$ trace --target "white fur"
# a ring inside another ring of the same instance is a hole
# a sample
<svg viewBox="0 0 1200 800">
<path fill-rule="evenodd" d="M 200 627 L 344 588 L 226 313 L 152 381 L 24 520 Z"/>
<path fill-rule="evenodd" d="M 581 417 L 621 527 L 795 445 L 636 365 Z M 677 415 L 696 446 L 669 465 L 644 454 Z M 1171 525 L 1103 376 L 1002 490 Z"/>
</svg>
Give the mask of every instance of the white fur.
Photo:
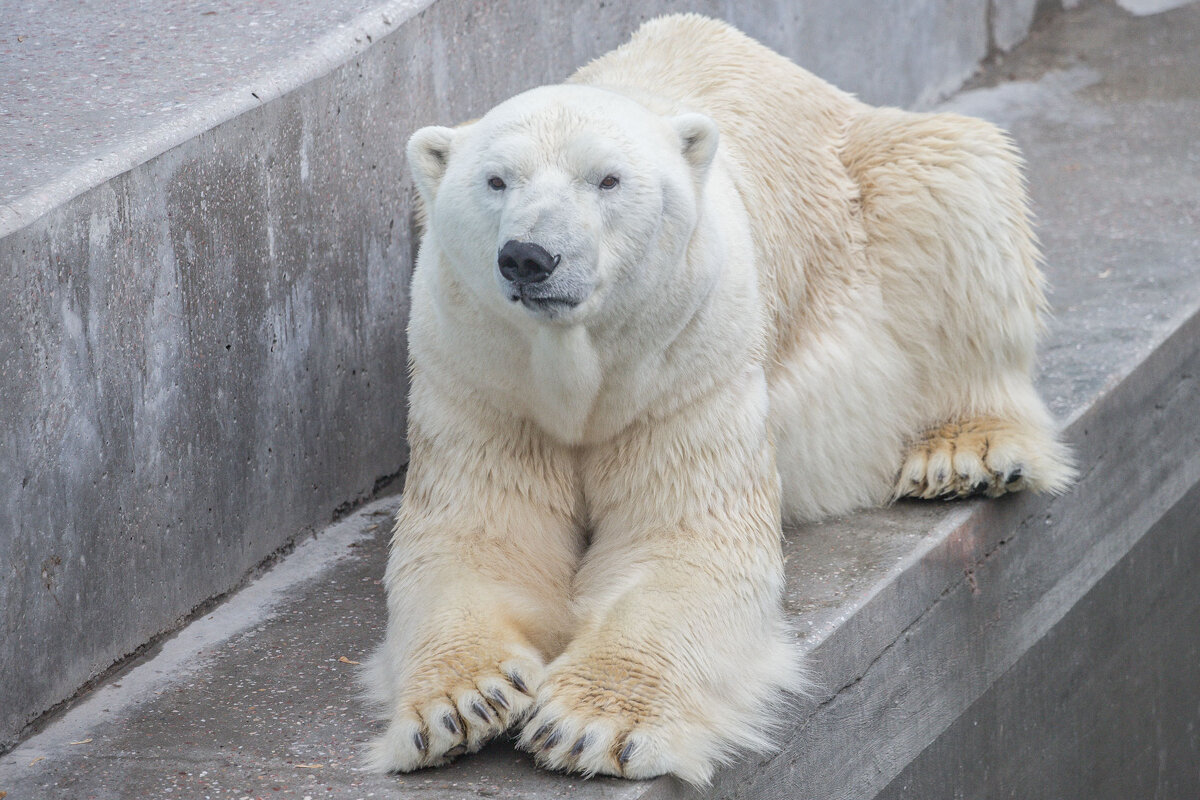
<svg viewBox="0 0 1200 800">
<path fill-rule="evenodd" d="M 569 84 L 527 91 L 463 128 L 423 128 L 409 143 L 409 159 L 429 218 L 414 279 L 412 314 L 411 464 L 388 568 L 389 628 L 369 671 L 369 684 L 391 723 L 369 758 L 375 768 L 401 771 L 444 762 L 522 724 L 520 741 L 550 767 L 634 777 L 671 773 L 700 784 L 739 750 L 769 748 L 770 705 L 801 684 L 794 642 L 782 617 L 781 518 L 808 519 L 903 497 L 1065 487 L 1071 470 L 1029 379 L 1042 296 L 1016 155 L 1002 134 L 979 120 L 868 108 L 720 23 L 690 15 L 649 22 L 630 43 L 580 71 Z M 510 283 L 497 268 L 497 252 L 510 240 L 535 243 L 559 258 L 551 277 L 532 287 Z"/>
</svg>

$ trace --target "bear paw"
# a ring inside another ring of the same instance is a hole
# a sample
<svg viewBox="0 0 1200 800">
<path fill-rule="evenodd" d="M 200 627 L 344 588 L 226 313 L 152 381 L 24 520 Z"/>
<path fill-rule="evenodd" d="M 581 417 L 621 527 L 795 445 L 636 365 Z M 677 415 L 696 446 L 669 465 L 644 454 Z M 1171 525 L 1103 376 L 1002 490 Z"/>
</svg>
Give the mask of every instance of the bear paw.
<svg viewBox="0 0 1200 800">
<path fill-rule="evenodd" d="M 1061 491 L 1070 479 L 1070 469 L 1054 451 L 1057 446 L 1041 430 L 1010 421 L 987 416 L 967 421 L 947 424 L 927 434 L 910 448 L 901 468 L 892 498 L 949 499 L 976 496 L 995 497 L 1029 488 L 1042 491 Z"/>
<path fill-rule="evenodd" d="M 369 745 L 367 768 L 381 772 L 405 772 L 424 767 L 445 765 L 461 754 L 476 752 L 486 743 L 522 720 L 530 710 L 544 670 L 541 659 L 531 653 L 503 659 L 465 658 L 457 653 L 428 659 L 425 666 L 410 671 L 417 678 L 401 691 L 386 732 Z"/>
<path fill-rule="evenodd" d="M 590 674 L 594 670 L 578 671 L 559 669 L 547 678 L 518 740 L 519 747 L 533 754 L 539 765 L 545 768 L 581 773 L 589 777 L 598 774 L 641 779 L 672 773 L 695 784 L 703 784 L 712 776 L 711 760 L 703 756 L 706 747 L 682 748 L 677 746 L 681 733 L 666 722 L 676 716 L 659 701 L 624 693 L 620 688 L 621 682 Z"/>
</svg>

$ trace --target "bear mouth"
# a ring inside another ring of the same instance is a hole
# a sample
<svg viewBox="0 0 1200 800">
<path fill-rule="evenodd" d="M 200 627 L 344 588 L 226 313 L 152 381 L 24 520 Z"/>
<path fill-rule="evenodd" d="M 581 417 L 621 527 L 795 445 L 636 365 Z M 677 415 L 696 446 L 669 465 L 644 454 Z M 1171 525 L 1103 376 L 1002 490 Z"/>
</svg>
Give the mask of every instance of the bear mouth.
<svg viewBox="0 0 1200 800">
<path fill-rule="evenodd" d="M 512 302 L 520 302 L 529 311 L 539 314 L 550 316 L 556 316 L 564 314 L 577 307 L 581 303 L 577 299 L 559 296 L 538 296 L 522 291 L 509 296 Z"/>
</svg>

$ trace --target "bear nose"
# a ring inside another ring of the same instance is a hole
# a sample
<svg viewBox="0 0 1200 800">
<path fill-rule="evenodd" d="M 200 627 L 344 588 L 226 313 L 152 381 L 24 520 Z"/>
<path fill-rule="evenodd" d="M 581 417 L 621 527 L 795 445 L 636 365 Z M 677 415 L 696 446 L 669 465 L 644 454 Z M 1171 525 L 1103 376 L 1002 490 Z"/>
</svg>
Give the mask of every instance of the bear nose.
<svg viewBox="0 0 1200 800">
<path fill-rule="evenodd" d="M 541 282 L 548 278 L 561 261 L 561 255 L 552 255 L 542 247 L 534 243 L 510 240 L 504 244 L 499 253 L 498 262 L 500 272 L 508 280 L 515 284 L 526 285 Z"/>
</svg>

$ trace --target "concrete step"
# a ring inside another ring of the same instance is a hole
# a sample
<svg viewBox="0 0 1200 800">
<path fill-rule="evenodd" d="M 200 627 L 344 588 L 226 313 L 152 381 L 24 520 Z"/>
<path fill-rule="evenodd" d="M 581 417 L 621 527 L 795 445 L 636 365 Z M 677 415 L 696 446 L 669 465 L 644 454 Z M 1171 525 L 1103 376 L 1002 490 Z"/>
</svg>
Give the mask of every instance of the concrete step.
<svg viewBox="0 0 1200 800">
<path fill-rule="evenodd" d="M 761 0 L 732 4 L 708 0 L 599 3 L 425 0 L 307 0 L 289 3 L 130 0 L 60 4 L 0 0 L 0 562 L 6 571 L 0 586 L 0 752 L 13 745 L 41 714 L 242 582 L 247 574 L 365 499 L 390 491 L 404 464 L 405 327 L 413 250 L 411 191 L 401 153 L 408 134 L 420 125 L 471 118 L 519 89 L 554 81 L 623 40 L 647 16 L 685 8 L 721 15 L 827 77 L 875 102 L 927 103 L 961 84 L 984 57 L 1024 36 L 1034 16 L 1034 0 L 962 0 L 948 14 L 940 5 L 864 0 L 849 10 L 836 2 L 784 4 Z"/>
<path fill-rule="evenodd" d="M 373 776 L 355 770 L 358 749 L 377 727 L 353 696 L 352 671 L 381 635 L 385 614 L 380 586 L 391 499 L 378 500 L 303 544 L 265 575 L 85 696 L 0 760 L 0 789 L 12 797 L 528 797 L 667 798 L 696 796 L 773 798 L 1086 797 L 1200 797 L 1200 492 L 1200 154 L 1194 136 L 1200 117 L 1200 4 L 1140 18 L 1109 5 L 1092 5 L 1048 20 L 1027 43 L 994 64 L 948 106 L 993 118 L 1011 129 L 1026 153 L 1056 313 L 1044 350 L 1039 382 L 1079 455 L 1082 478 L 1071 494 L 1055 499 L 1028 497 L 966 503 L 909 503 L 788 531 L 788 604 L 809 650 L 820 691 L 795 709 L 780 754 L 726 768 L 702 794 L 672 781 L 581 780 L 538 771 L 505 741 L 445 769 L 402 776 Z M 3 666 L 6 680 L 55 662 L 6 638 Z"/>
</svg>

